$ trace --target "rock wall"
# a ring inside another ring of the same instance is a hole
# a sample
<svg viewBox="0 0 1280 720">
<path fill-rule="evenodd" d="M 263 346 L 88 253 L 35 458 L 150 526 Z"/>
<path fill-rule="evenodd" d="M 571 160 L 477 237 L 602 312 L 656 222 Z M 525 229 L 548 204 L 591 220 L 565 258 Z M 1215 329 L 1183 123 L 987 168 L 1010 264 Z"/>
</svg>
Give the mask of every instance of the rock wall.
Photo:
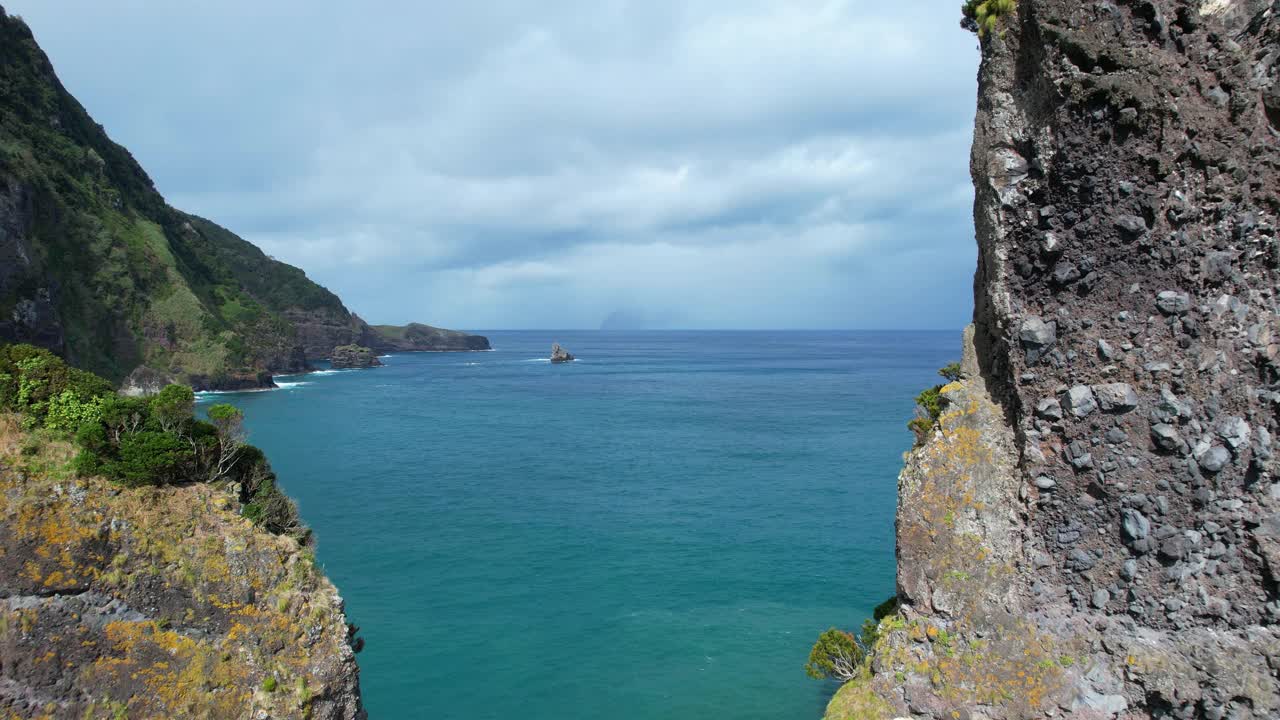
<svg viewBox="0 0 1280 720">
<path fill-rule="evenodd" d="M 841 689 L 829 717 L 1017 718 L 1058 714 L 1078 718 L 1280 718 L 1280 494 L 1274 454 L 1280 408 L 1280 250 L 1276 233 L 1280 193 L 1280 3 L 1244 0 L 1095 2 L 1022 0 L 983 40 L 979 99 L 972 159 L 979 265 L 975 278 L 975 315 L 965 379 L 946 392 L 950 407 L 933 439 L 911 456 L 900 480 L 898 531 L 900 614 L 887 620 L 870 677 Z"/>
<path fill-rule="evenodd" d="M 59 469 L 72 457 L 69 446 L 23 435 L 14 416 L 0 416 L 0 713 L 4 718 L 309 718 L 313 720 L 354 720 L 365 717 L 360 700 L 359 675 L 339 594 L 295 540 L 260 530 L 237 513 L 232 493 L 203 483 L 182 487 L 124 489 L 97 478 L 73 479 Z"/>
</svg>

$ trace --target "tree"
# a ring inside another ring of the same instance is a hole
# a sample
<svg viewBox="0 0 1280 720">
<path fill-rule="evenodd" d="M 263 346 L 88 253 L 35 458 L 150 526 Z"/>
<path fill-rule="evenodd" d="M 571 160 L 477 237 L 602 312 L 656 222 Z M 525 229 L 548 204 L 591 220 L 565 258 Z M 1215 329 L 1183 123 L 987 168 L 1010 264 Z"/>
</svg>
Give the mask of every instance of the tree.
<svg viewBox="0 0 1280 720">
<path fill-rule="evenodd" d="M 210 481 L 216 481 L 224 478 L 235 464 L 245 446 L 246 434 L 243 423 L 243 412 L 237 408 L 226 403 L 214 405 L 210 408 L 208 414 L 210 421 L 216 429 L 216 451 L 210 474 Z"/>
<path fill-rule="evenodd" d="M 940 369 L 937 373 L 949 382 L 955 382 L 960 380 L 962 376 L 961 366 L 959 362 L 952 362 Z"/>
<path fill-rule="evenodd" d="M 187 444 L 173 434 L 153 431 L 143 431 L 126 435 L 118 447 L 119 459 L 105 464 L 105 471 L 127 486 L 135 486 L 161 484 L 176 481 L 193 456 Z"/>
<path fill-rule="evenodd" d="M 806 674 L 816 679 L 833 679 L 843 682 L 850 680 L 857 676 L 860 665 L 865 657 L 865 652 L 854 635 L 833 627 L 821 634 L 811 650 L 808 662 L 805 666 Z"/>
<path fill-rule="evenodd" d="M 191 388 L 184 385 L 170 384 L 150 400 L 149 407 L 151 415 L 164 432 L 181 434 L 180 430 L 191 420 L 194 407 L 194 394 Z"/>
</svg>

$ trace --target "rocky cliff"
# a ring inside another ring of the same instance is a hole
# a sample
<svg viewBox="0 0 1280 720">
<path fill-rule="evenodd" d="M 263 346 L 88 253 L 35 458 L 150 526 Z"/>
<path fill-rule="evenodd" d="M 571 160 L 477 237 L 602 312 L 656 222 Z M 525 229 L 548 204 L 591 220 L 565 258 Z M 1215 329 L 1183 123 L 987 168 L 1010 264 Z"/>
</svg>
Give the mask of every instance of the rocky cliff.
<svg viewBox="0 0 1280 720">
<path fill-rule="evenodd" d="M 295 539 L 265 532 L 237 513 L 235 494 L 208 484 L 125 489 L 98 478 L 76 478 L 65 470 L 73 452 L 69 445 L 20 431 L 16 416 L 0 414 L 0 714 L 7 718 L 300 718 L 343 720 L 363 718 L 356 665 L 340 596 Z"/>
<path fill-rule="evenodd" d="M 975 279 L 975 325 L 966 335 L 965 378 L 944 389 L 946 408 L 932 437 L 909 456 L 898 487 L 899 613 L 885 619 L 865 676 L 843 687 L 828 711 L 831 718 L 907 716 L 926 718 L 1280 718 L 1280 494 L 1274 454 L 1280 403 L 1280 248 L 1276 234 L 1280 197 L 1280 3 L 1252 0 L 1085 2 L 1074 0 L 1021 0 L 981 38 L 980 92 L 972 158 L 979 265 Z"/>
<path fill-rule="evenodd" d="M 378 336 L 332 293 L 308 279 L 302 270 L 274 260 L 256 247 L 214 223 L 169 207 L 129 151 L 114 143 L 62 85 L 25 23 L 0 11 L 0 341 L 28 342 L 52 349 L 73 363 L 119 383 L 134 373 L 183 381 L 205 390 L 269 386 L 271 373 L 297 373 L 338 345 L 356 342 L 382 349 L 368 340 Z M 456 341 L 414 349 L 458 349 Z M 140 380 L 126 384 L 136 391 L 146 384 Z"/>
</svg>

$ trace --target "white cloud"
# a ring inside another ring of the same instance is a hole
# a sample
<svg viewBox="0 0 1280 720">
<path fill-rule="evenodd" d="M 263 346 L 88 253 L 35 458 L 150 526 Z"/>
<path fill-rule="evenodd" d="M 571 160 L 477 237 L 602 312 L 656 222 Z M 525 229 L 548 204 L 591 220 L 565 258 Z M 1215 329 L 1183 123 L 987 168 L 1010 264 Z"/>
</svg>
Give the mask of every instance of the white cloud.
<svg viewBox="0 0 1280 720">
<path fill-rule="evenodd" d="M 497 327 L 593 325 L 617 307 L 634 307 L 688 326 L 955 326 L 966 319 L 973 254 L 967 169 L 977 55 L 951 0 L 900 3 L 708 1 L 426 4 L 388 2 L 355 10 L 329 0 L 158 5 L 137 0 L 106 6 L 94 0 L 9 0 L 8 8 L 27 17 L 70 89 L 150 171 L 173 204 L 219 221 L 279 258 L 298 264 L 370 319 Z M 927 283 L 885 282 L 885 272 L 902 272 L 911 281 L 923 265 L 936 275 Z"/>
</svg>

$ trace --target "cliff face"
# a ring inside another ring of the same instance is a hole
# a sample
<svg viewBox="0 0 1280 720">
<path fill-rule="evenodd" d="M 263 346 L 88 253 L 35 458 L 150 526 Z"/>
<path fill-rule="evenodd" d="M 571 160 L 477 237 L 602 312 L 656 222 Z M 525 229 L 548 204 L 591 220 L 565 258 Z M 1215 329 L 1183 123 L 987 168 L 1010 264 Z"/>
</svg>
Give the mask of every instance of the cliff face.
<svg viewBox="0 0 1280 720">
<path fill-rule="evenodd" d="M 62 85 L 25 24 L 0 10 L 0 341 L 28 342 L 49 348 L 75 364 L 119 383 L 142 368 L 142 374 L 187 382 L 201 389 L 230 389 L 271 385 L 270 374 L 305 371 L 309 359 L 324 358 L 334 346 L 360 341 L 370 330 L 332 293 L 308 279 L 303 271 L 270 258 L 256 247 L 214 223 L 169 207 L 129 152 L 112 141 Z M 147 384 L 136 378 L 126 385 L 137 391 Z"/>
<path fill-rule="evenodd" d="M 1064 712 L 1071 717 L 1270 718 L 1280 716 L 1280 493 L 1274 456 L 1280 398 L 1280 249 L 1276 234 L 1280 195 L 1280 4 L 1247 0 L 1108 2 L 1024 0 L 984 40 L 972 169 L 977 194 L 975 216 L 980 254 L 975 283 L 975 326 L 967 336 L 967 376 L 945 393 L 950 405 L 933 439 L 911 455 L 900 481 L 898 531 L 900 615 L 887 621 L 870 677 L 845 687 L 832 705 L 831 718 L 910 713 L 925 718 L 1012 718 Z"/>
<path fill-rule="evenodd" d="M 362 719 L 357 666 L 348 638 L 342 600 L 295 540 L 258 529 L 234 511 L 234 496 L 209 484 L 126 490 L 96 478 L 74 478 L 62 469 L 73 452 L 68 446 L 22 434 L 14 416 L 0 416 L 0 654 L 0 715 L 17 718 L 259 718 Z"/>
</svg>

